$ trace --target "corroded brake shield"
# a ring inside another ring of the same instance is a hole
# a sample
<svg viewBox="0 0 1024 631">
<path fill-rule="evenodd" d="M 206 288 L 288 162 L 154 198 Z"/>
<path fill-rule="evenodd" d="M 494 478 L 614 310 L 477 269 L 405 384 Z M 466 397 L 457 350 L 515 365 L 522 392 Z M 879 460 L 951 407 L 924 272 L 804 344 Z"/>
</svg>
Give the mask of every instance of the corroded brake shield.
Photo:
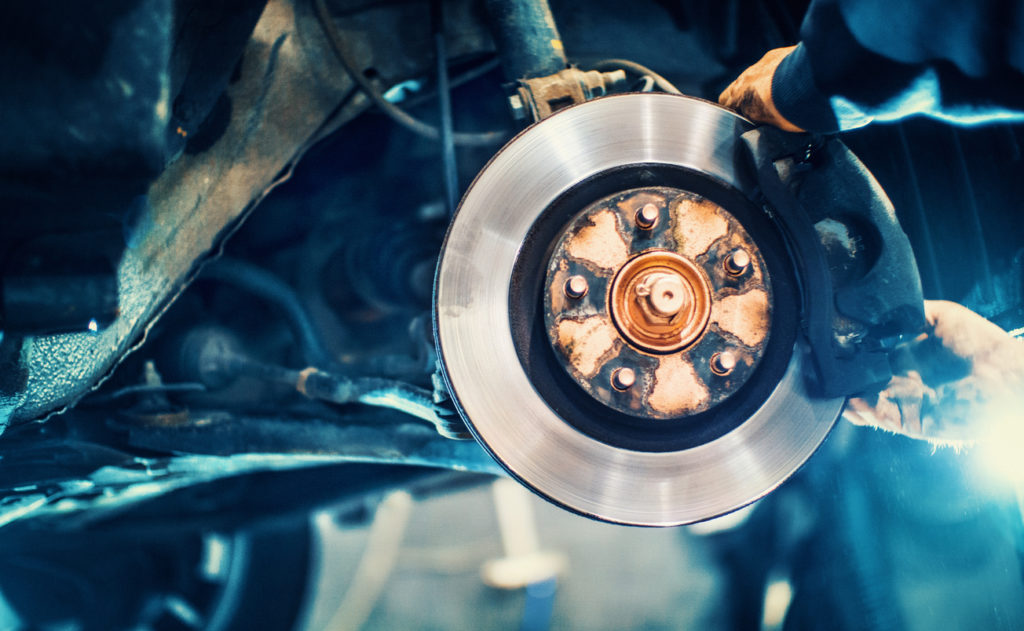
<svg viewBox="0 0 1024 631">
<path fill-rule="evenodd" d="M 515 477 L 546 498 L 573 511 L 612 522 L 645 525 L 674 525 L 704 520 L 737 509 L 768 493 L 796 470 L 824 439 L 841 410 L 842 398 L 812 398 L 805 387 L 804 344 L 799 334 L 797 281 L 778 228 L 754 201 L 757 184 L 745 161 L 740 136 L 752 125 L 732 112 L 698 99 L 662 94 L 636 94 L 605 98 L 567 109 L 524 131 L 496 155 L 467 192 L 448 234 L 435 283 L 435 329 L 446 379 L 460 413 L 478 440 Z"/>
</svg>

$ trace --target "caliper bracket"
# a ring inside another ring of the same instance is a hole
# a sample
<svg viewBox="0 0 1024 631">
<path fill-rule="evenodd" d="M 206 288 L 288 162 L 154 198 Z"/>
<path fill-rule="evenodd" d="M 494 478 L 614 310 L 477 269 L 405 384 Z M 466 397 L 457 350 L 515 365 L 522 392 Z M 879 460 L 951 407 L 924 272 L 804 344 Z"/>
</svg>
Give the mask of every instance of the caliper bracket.
<svg viewBox="0 0 1024 631">
<path fill-rule="evenodd" d="M 895 345 L 925 329 L 921 282 L 911 246 L 884 191 L 859 159 L 837 138 L 803 134 L 791 134 L 769 127 L 759 127 L 743 134 L 744 145 L 752 158 L 764 206 L 783 233 L 801 281 L 803 330 L 809 339 L 815 370 L 812 381 L 818 394 L 825 396 L 851 395 L 884 384 L 892 375 L 888 355 Z"/>
</svg>

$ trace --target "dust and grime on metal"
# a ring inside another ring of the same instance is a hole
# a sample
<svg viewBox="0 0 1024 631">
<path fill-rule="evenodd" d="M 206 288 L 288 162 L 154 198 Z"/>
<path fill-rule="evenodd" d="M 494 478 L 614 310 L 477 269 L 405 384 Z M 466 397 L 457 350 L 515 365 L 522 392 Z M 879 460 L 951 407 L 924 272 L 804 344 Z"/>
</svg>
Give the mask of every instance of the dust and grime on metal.
<svg viewBox="0 0 1024 631">
<path fill-rule="evenodd" d="M 717 204 L 691 192 L 667 187 L 646 187 L 617 193 L 592 203 L 577 214 L 562 233 L 548 263 L 544 297 L 545 325 L 557 358 L 576 383 L 597 400 L 621 412 L 649 419 L 676 419 L 703 412 L 734 394 L 750 377 L 764 353 L 771 325 L 772 297 L 766 265 L 753 240 L 732 214 Z"/>
</svg>

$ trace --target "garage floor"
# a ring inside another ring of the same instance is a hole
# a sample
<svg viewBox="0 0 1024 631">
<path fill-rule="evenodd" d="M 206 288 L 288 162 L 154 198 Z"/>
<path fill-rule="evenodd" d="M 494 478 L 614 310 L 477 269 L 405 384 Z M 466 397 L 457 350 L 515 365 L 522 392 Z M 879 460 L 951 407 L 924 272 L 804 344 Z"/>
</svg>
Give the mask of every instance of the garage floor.
<svg viewBox="0 0 1024 631">
<path fill-rule="evenodd" d="M 353 577 L 322 583 L 306 621 L 306 629 L 345 628 L 356 624 L 361 616 L 347 617 L 337 609 L 346 591 L 356 589 L 365 595 L 354 608 L 366 608 L 366 597 L 376 600 L 367 617 L 364 629 L 442 629 L 447 631 L 490 629 L 724 629 L 721 578 L 698 538 L 683 529 L 639 529 L 599 523 L 569 513 L 522 491 L 534 514 L 540 551 L 565 559 L 565 570 L 558 578 L 552 594 L 550 582 L 527 589 L 500 589 L 486 585 L 481 575 L 484 564 L 505 554 L 491 484 L 459 492 L 410 503 L 406 528 L 392 570 L 375 595 L 353 586 Z M 320 528 L 324 569 L 343 567 L 356 567 L 369 546 L 371 528 Z M 388 564 L 388 553 L 378 552 L 377 571 Z M 373 570 L 355 573 L 364 584 Z M 380 531 L 380 511 L 374 529 Z"/>
</svg>

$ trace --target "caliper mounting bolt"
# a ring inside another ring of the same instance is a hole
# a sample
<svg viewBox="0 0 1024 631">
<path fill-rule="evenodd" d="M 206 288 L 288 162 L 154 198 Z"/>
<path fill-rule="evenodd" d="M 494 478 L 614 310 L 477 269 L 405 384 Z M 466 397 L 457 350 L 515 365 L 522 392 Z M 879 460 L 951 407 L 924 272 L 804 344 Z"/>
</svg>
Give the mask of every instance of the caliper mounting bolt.
<svg viewBox="0 0 1024 631">
<path fill-rule="evenodd" d="M 636 375 L 633 369 L 626 367 L 621 367 L 614 370 L 611 377 L 611 383 L 614 388 L 619 391 L 625 391 L 632 387 L 635 383 L 636 379 Z"/>
</svg>

